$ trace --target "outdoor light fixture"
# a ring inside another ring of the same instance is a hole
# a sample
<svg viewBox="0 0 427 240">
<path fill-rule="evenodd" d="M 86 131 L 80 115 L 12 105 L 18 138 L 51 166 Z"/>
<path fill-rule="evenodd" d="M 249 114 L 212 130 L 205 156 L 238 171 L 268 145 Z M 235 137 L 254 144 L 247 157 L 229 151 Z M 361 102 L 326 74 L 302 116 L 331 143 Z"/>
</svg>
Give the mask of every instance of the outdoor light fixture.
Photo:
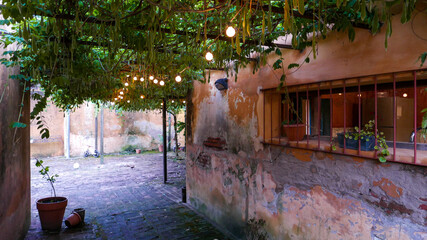
<svg viewBox="0 0 427 240">
<path fill-rule="evenodd" d="M 403 97 L 405 98 L 409 95 L 407 93 L 403 93 Z"/>
<path fill-rule="evenodd" d="M 164 86 L 165 84 L 166 83 L 162 80 L 159 82 L 160 86 Z"/>
<path fill-rule="evenodd" d="M 145 98 L 144 95 L 141 95 L 140 98 L 143 99 Z"/>
<path fill-rule="evenodd" d="M 149 76 L 149 80 L 153 80 L 154 78 L 154 76 Z"/>
<path fill-rule="evenodd" d="M 208 61 L 212 61 L 213 59 L 213 54 L 211 52 L 207 52 L 205 56 L 205 59 Z"/>
<path fill-rule="evenodd" d="M 122 98 L 123 100 L 123 96 L 119 96 L 121 100 Z"/>
<path fill-rule="evenodd" d="M 130 100 L 127 100 L 127 103 L 130 103 Z"/>
<path fill-rule="evenodd" d="M 120 91 L 120 95 L 123 95 L 125 93 L 122 91 Z"/>
<path fill-rule="evenodd" d="M 137 77 L 135 75 L 133 79 L 135 82 L 137 79 Z"/>
<path fill-rule="evenodd" d="M 129 76 L 131 75 L 126 75 L 127 78 L 131 77 Z"/>
<path fill-rule="evenodd" d="M 118 98 L 114 98 L 114 99 L 116 102 Z"/>
<path fill-rule="evenodd" d="M 229 26 L 226 30 L 226 35 L 229 37 L 234 37 L 236 32 L 234 28 L 231 26 Z"/>
<path fill-rule="evenodd" d="M 143 76 L 142 78 L 141 76 L 140 81 L 143 82 L 144 80 Z"/>
<path fill-rule="evenodd" d="M 153 81 L 154 84 L 157 84 L 158 82 L 157 78 L 156 80 L 155 78 Z"/>
<path fill-rule="evenodd" d="M 163 103 L 161 103 L 161 106 L 163 106 Z"/>
<path fill-rule="evenodd" d="M 128 86 L 129 86 L 129 83 L 127 82 L 123 85 Z"/>
<path fill-rule="evenodd" d="M 174 100 L 170 101 L 173 103 L 174 103 Z"/>
<path fill-rule="evenodd" d="M 179 81 L 180 83 L 182 79 L 180 75 L 177 75 L 175 79 L 175 81 L 179 83 Z"/>
<path fill-rule="evenodd" d="M 218 79 L 215 83 L 215 87 L 220 91 L 228 89 L 228 79 L 226 78 L 220 78 L 222 79 Z"/>
<path fill-rule="evenodd" d="M 183 103 L 185 104 L 186 102 L 184 99 Z"/>
<path fill-rule="evenodd" d="M 343 93 L 338 93 L 339 96 L 343 95 L 341 94 Z"/>
</svg>

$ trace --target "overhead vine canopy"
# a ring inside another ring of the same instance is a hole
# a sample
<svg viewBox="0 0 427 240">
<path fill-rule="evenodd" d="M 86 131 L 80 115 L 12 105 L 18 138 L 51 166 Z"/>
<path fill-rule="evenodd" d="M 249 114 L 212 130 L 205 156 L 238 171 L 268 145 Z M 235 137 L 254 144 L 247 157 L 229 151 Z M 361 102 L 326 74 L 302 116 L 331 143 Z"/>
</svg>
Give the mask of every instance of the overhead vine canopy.
<svg viewBox="0 0 427 240">
<path fill-rule="evenodd" d="M 41 86 L 45 92 L 45 96 L 34 96 L 40 100 L 36 112 L 44 108 L 47 97 L 51 97 L 57 105 L 65 109 L 74 107 L 85 101 L 114 101 L 122 108 L 132 110 L 158 108 L 158 99 L 167 98 L 179 99 L 185 96 L 193 81 L 205 81 L 204 69 L 227 68 L 230 61 L 234 62 L 235 70 L 253 60 L 248 58 L 250 53 L 258 52 L 260 57 L 255 60 L 258 65 L 262 64 L 265 55 L 281 48 L 302 50 L 307 47 L 315 47 L 319 38 L 326 38 L 329 31 L 346 31 L 350 40 L 355 38 L 355 28 L 370 29 L 374 35 L 382 27 L 386 32 L 385 47 L 392 32 L 391 17 L 392 8 L 398 6 L 402 8 L 402 23 L 409 21 L 416 4 L 415 0 L 378 1 L 368 0 L 300 0 L 272 1 L 258 0 L 110 0 L 4 0 L 2 6 L 3 24 L 13 24 L 15 30 L 4 34 L 3 42 L 6 46 L 16 42 L 22 46 L 18 51 L 7 52 L 12 58 L 2 60 L 5 65 L 21 64 L 22 73 L 18 78 Z M 292 45 L 278 44 L 275 39 L 288 34 L 292 37 Z M 228 26 L 235 28 L 235 34 L 232 38 L 224 35 Z M 203 58 L 208 51 L 213 54 L 213 61 L 207 61 Z M 163 86 L 154 83 L 154 79 L 164 82 Z M 179 75 L 183 81 L 177 83 L 174 78 Z M 316 51 L 312 51 L 312 57 L 316 58 Z"/>
</svg>

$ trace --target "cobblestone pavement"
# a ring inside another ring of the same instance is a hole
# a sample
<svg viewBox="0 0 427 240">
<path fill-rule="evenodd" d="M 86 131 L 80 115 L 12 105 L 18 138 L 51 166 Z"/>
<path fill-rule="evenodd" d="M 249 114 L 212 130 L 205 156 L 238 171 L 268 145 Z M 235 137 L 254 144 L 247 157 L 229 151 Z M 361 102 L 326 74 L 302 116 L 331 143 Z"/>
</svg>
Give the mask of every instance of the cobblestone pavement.
<svg viewBox="0 0 427 240">
<path fill-rule="evenodd" d="M 68 204 L 65 214 L 64 219 L 76 208 L 86 208 L 85 225 L 78 228 L 67 228 L 64 223 L 62 229 L 59 233 L 42 231 L 35 202 L 39 198 L 51 196 L 50 184 L 38 173 L 39 169 L 35 167 L 35 159 L 30 160 L 32 165 L 31 174 L 31 224 L 30 229 L 25 239 L 128 239 L 207 239 L 230 239 L 206 220 L 195 213 L 185 205 L 181 203 L 181 188 L 185 182 L 185 166 L 184 161 L 168 159 L 168 184 L 163 184 L 163 177 L 162 154 L 158 153 L 123 156 L 110 156 L 105 158 L 105 164 L 99 164 L 100 160 L 95 158 L 64 159 L 58 158 L 43 159 L 45 165 L 50 167 L 50 172 L 59 175 L 55 187 L 58 196 L 64 196 L 68 198 Z M 79 163 L 79 168 L 74 168 L 75 163 Z"/>
</svg>

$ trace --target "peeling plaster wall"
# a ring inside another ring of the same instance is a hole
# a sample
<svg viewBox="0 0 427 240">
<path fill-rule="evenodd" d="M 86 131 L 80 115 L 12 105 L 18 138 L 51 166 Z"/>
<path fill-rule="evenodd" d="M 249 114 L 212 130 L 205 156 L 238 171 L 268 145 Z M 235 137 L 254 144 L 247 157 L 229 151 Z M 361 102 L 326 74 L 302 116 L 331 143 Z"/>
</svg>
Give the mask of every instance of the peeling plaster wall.
<svg viewBox="0 0 427 240">
<path fill-rule="evenodd" d="M 6 68 L 3 64 L 0 67 L 0 95 L 4 94 L 0 102 L 0 239 L 7 240 L 23 239 L 30 225 L 30 143 L 30 132 L 29 127 L 16 129 L 9 127 L 12 123 L 17 121 L 20 113 L 20 104 L 23 99 L 22 116 L 19 121 L 29 125 L 30 105 L 29 94 L 23 95 L 23 88 L 17 80 L 10 79 L 8 75 L 20 73 L 18 68 Z M 4 49 L 0 49 L 0 55 L 4 53 Z"/>
<path fill-rule="evenodd" d="M 162 133 L 162 121 L 160 111 L 132 112 L 115 113 L 117 112 L 106 108 L 104 111 L 104 152 L 109 153 L 120 152 L 125 145 L 135 145 L 145 150 L 157 149 L 160 142 L 160 136 Z M 82 156 L 88 148 L 92 154 L 95 148 L 95 117 L 98 111 L 98 147 L 100 143 L 100 117 L 99 110 L 95 110 L 95 105 L 91 103 L 87 103 L 82 105 L 74 111 L 70 113 L 70 156 Z M 31 157 L 61 156 L 64 155 L 64 138 L 65 116 L 63 112 L 51 103 L 42 114 L 51 134 L 50 139 L 41 139 L 40 134 L 34 120 L 31 125 Z M 184 146 L 184 140 L 183 133 L 178 135 L 178 141 Z M 183 121 L 184 113 L 178 114 L 178 121 Z M 172 138 L 174 137 L 173 122 L 173 117 L 171 130 Z"/>
<path fill-rule="evenodd" d="M 376 161 L 306 150 L 300 150 L 281 147 L 270 147 L 261 143 L 263 131 L 263 96 L 259 89 L 275 87 L 279 84 L 280 71 L 275 72 L 268 66 L 262 67 L 256 74 L 252 75 L 252 66 L 239 70 L 237 83 L 231 75 L 228 90 L 220 92 L 213 86 L 214 80 L 227 76 L 221 71 L 211 71 L 211 83 L 195 83 L 188 109 L 190 127 L 187 142 L 187 195 L 191 205 L 238 237 L 244 238 L 246 222 L 253 218 L 266 220 L 266 228 L 270 239 L 427 239 L 427 173 L 425 167 L 392 163 L 380 164 Z M 366 30 L 357 30 L 355 43 L 349 43 L 345 34 L 332 33 L 327 40 L 320 42 L 318 59 L 304 65 L 295 73 L 288 75 L 288 84 L 304 83 L 370 74 L 418 69 L 417 57 L 427 49 L 427 43 L 414 36 L 409 25 L 401 25 L 397 15 L 388 50 L 384 50 L 384 33 L 372 37 Z M 303 60 L 308 52 L 283 50 L 286 61 L 285 65 Z M 203 142 L 217 137 L 226 143 L 220 147 L 206 147 Z M 416 24 L 415 29 L 427 34 L 427 24 Z M 420 14 L 421 22 L 426 23 L 427 17 Z M 269 59 L 270 66 L 275 60 L 272 55 Z"/>
</svg>

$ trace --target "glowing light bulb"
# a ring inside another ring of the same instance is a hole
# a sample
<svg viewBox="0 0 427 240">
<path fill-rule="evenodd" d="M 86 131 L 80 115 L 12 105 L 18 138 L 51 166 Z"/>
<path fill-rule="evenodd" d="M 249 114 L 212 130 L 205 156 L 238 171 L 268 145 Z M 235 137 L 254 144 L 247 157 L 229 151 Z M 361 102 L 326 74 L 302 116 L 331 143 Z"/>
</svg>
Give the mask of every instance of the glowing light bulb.
<svg viewBox="0 0 427 240">
<path fill-rule="evenodd" d="M 184 99 L 183 103 L 185 104 L 186 102 Z"/>
<path fill-rule="evenodd" d="M 153 81 L 154 84 L 157 84 L 158 82 L 157 78 L 156 80 L 155 78 Z"/>
<path fill-rule="evenodd" d="M 123 96 L 119 96 L 121 100 L 122 98 L 123 100 Z"/>
<path fill-rule="evenodd" d="M 114 98 L 114 99 L 116 102 L 118 98 Z"/>
<path fill-rule="evenodd" d="M 130 100 L 127 100 L 127 103 L 130 103 Z"/>
<path fill-rule="evenodd" d="M 154 76 L 149 76 L 149 80 L 153 80 L 154 78 Z"/>
<path fill-rule="evenodd" d="M 127 78 L 131 77 L 129 76 L 131 75 L 126 75 Z"/>
<path fill-rule="evenodd" d="M 133 79 L 135 82 L 137 79 L 137 77 L 135 75 Z"/>
<path fill-rule="evenodd" d="M 226 29 L 226 35 L 229 37 L 234 37 L 236 32 L 234 28 L 230 26 Z"/>
<path fill-rule="evenodd" d="M 166 83 L 162 80 L 159 82 L 160 86 L 164 86 L 165 84 Z"/>
<path fill-rule="evenodd" d="M 163 103 L 161 103 L 161 106 L 163 106 Z"/>
<path fill-rule="evenodd" d="M 143 99 L 146 97 L 143 95 L 141 95 L 140 98 Z"/>
<path fill-rule="evenodd" d="M 113 103 L 112 101 L 111 105 L 115 105 L 114 101 Z"/>
<path fill-rule="evenodd" d="M 205 56 L 205 59 L 208 61 L 212 61 L 213 59 L 213 54 L 211 52 L 207 52 Z"/>
<path fill-rule="evenodd" d="M 123 95 L 125 93 L 122 91 L 120 91 L 120 95 Z"/>
<path fill-rule="evenodd" d="M 181 76 L 177 75 L 175 79 L 175 81 L 179 83 L 179 81 L 180 83 L 182 79 Z"/>
<path fill-rule="evenodd" d="M 123 85 L 128 86 L 129 86 L 129 82 L 128 84 L 127 82 Z"/>
<path fill-rule="evenodd" d="M 144 80 L 143 76 L 142 78 L 141 76 L 140 81 L 143 82 Z"/>
<path fill-rule="evenodd" d="M 170 101 L 173 103 L 174 103 L 174 100 Z"/>
<path fill-rule="evenodd" d="M 340 96 L 343 94 L 341 93 L 337 94 Z"/>
<path fill-rule="evenodd" d="M 407 93 L 403 93 L 403 97 L 407 98 L 406 97 L 409 95 Z"/>
</svg>

